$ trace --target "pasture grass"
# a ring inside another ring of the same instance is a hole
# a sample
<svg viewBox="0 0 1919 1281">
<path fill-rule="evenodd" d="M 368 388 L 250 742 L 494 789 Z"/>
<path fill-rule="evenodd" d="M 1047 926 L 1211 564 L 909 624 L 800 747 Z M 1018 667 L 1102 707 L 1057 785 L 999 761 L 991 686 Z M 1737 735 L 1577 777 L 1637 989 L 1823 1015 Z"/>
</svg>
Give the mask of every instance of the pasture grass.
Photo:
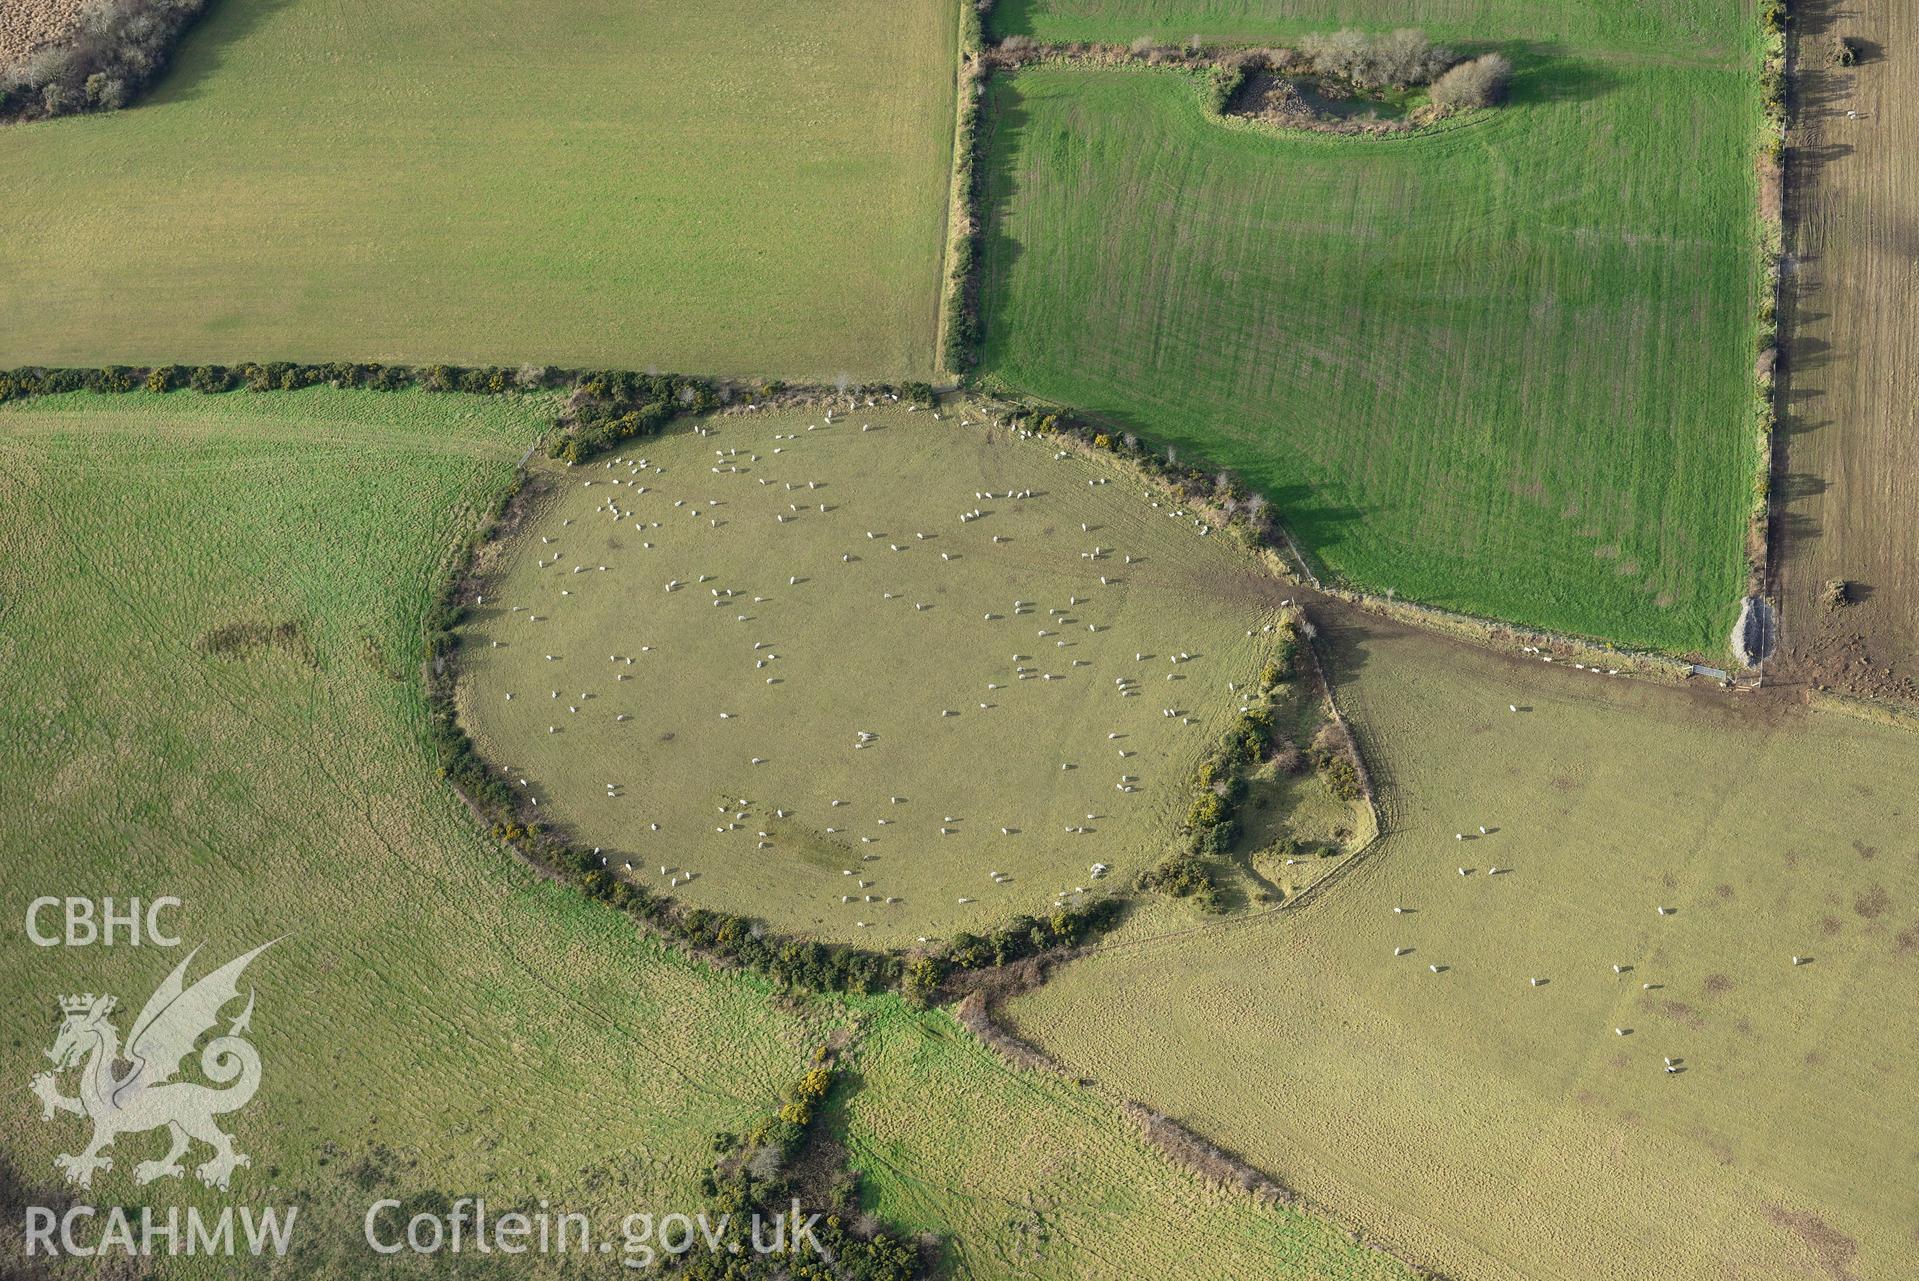
<svg viewBox="0 0 1919 1281">
<path fill-rule="evenodd" d="M 1248 796 L 1240 809 L 1241 835 L 1236 847 L 1233 867 L 1243 884 L 1240 891 L 1249 906 L 1292 899 L 1343 863 L 1344 857 L 1363 847 L 1377 834 L 1373 813 L 1363 801 L 1348 801 L 1333 792 L 1322 774 L 1307 767 L 1302 773 L 1288 773 L 1269 760 L 1248 773 Z"/>
<path fill-rule="evenodd" d="M 546 463 L 519 529 L 489 554 L 485 601 L 462 630 L 460 712 L 484 754 L 579 843 L 604 846 L 611 870 L 691 903 L 759 916 L 780 930 L 880 947 L 987 930 L 1126 883 L 1156 861 L 1190 803 L 1190 774 L 1239 709 L 1228 683 L 1250 686 L 1277 645 L 1285 584 L 1227 535 L 1207 535 L 1108 458 L 1007 430 L 890 406 L 844 411 L 828 425 L 817 408 L 722 416 L 575 468 Z"/>
<path fill-rule="evenodd" d="M 951 151 L 957 9 L 951 0 L 864 0 L 827 7 L 790 0 L 720 0 L 719 4 L 477 2 L 450 21 L 444 6 L 408 0 L 372 7 L 335 0 L 222 0 L 193 29 L 157 90 L 128 111 L 0 129 L 0 203 L 11 215 L 0 257 L 0 365 L 329 360 L 677 368 L 708 374 L 815 379 L 924 377 L 933 370 Z"/>
<path fill-rule="evenodd" d="M 59 396 L 0 407 L 0 881 L 16 914 L 5 944 L 3 1036 L 16 1085 L 44 1066 L 59 993 L 112 991 L 130 1019 L 185 950 L 35 948 L 19 926 L 27 901 L 40 894 L 184 899 L 167 920 L 200 954 L 193 977 L 267 939 L 280 938 L 248 971 L 258 994 L 252 1029 L 266 1069 L 259 1095 L 229 1127 L 254 1163 L 236 1176 L 234 1197 L 261 1204 L 300 1203 L 299 1275 L 367 1276 L 359 1221 L 374 1198 L 487 1194 L 500 1206 L 543 1198 L 596 1213 L 698 1208 L 711 1135 L 764 1113 L 838 1014 L 784 1005 L 754 978 L 715 974 L 635 932 L 633 923 L 515 864 L 436 778 L 424 728 L 421 625 L 449 550 L 554 411 L 551 399 L 311 391 L 267 395 Z M 26 1092 L 0 1119 L 0 1155 L 28 1192 L 54 1182 L 53 1157 L 85 1143 L 84 1118 L 43 1123 Z M 152 1133 L 123 1136 L 91 1193 L 96 1204 L 222 1204 L 190 1178 L 135 1188 L 131 1168 L 165 1147 Z M 166 1276 L 227 1276 L 230 1260 L 159 1260 Z"/>
<path fill-rule="evenodd" d="M 1911 1252 L 1910 1131 L 1891 1120 L 1914 1086 L 1914 1063 L 1886 1035 L 1919 1017 L 1919 859 L 1912 788 L 1919 742 L 1911 733 L 1782 703 L 1730 700 L 1509 659 L 1370 619 L 1331 627 L 1346 708 L 1365 739 L 1390 833 L 1368 858 L 1306 909 L 1213 928 L 1146 935 L 1067 969 L 1012 1007 L 1017 1028 L 1069 1065 L 1179 1118 L 1447 1275 L 1487 1277 L 1894 1275 Z"/>
<path fill-rule="evenodd" d="M 1207 1186 L 1148 1147 L 1110 1099 L 1054 1075 L 1009 1066 L 941 1012 L 914 1013 L 892 1000 L 870 1012 L 851 1063 L 858 1085 L 837 1107 L 836 1121 L 852 1167 L 862 1172 L 869 1208 L 891 1222 L 947 1235 L 949 1274 L 958 1277 L 1024 1277 L 1078 1281 L 1148 1277 L 1199 1280 L 1230 1276 L 1380 1281 L 1410 1276 L 1388 1257 L 1353 1244 L 1335 1223 L 1296 1209 L 1258 1204 L 1243 1192 Z"/>
<path fill-rule="evenodd" d="M 1675 69 L 1653 60 L 1520 50 L 1511 106 L 1391 141 L 1279 133 L 1209 117 L 1191 80 L 1174 71 L 1038 67 L 991 80 L 985 104 L 987 230 L 982 251 L 983 372 L 992 381 L 1086 410 L 1156 444 L 1233 469 L 1269 496 L 1319 566 L 1353 585 L 1461 610 L 1668 651 L 1723 654 L 1745 577 L 1743 546 L 1755 459 L 1750 390 L 1757 278 L 1752 75 L 1735 61 Z"/>
</svg>

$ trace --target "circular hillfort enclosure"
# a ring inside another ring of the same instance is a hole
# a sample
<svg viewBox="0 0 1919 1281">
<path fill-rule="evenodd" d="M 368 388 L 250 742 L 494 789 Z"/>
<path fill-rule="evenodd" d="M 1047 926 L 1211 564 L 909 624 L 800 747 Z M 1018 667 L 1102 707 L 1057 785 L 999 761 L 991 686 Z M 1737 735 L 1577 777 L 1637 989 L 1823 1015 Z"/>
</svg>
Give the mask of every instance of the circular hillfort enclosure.
<svg viewBox="0 0 1919 1281">
<path fill-rule="evenodd" d="M 759 916 L 780 930 L 886 948 L 986 929 L 1118 888 L 1160 857 L 1189 805 L 1192 768 L 1226 729 L 1275 645 L 1281 584 L 1250 554 L 1105 460 L 1006 430 L 889 407 L 827 417 L 819 409 L 724 415 L 576 466 L 541 464 L 513 535 L 487 552 L 485 599 L 464 629 L 460 710 L 481 749 L 546 820 L 603 849 L 609 870 L 689 903 Z"/>
</svg>

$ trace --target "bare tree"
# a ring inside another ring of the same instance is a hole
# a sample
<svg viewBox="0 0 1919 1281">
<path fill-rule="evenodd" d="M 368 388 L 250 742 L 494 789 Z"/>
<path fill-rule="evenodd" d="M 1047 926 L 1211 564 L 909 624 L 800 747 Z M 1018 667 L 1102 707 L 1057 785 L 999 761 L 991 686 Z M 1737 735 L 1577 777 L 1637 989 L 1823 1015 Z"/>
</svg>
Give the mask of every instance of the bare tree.
<svg viewBox="0 0 1919 1281">
<path fill-rule="evenodd" d="M 1512 69 L 1510 62 L 1500 54 L 1492 53 L 1459 64 L 1446 71 L 1433 85 L 1430 96 L 1433 105 L 1443 111 L 1449 112 L 1494 106 L 1504 98 L 1510 80 Z"/>
<path fill-rule="evenodd" d="M 1430 82 L 1453 60 L 1454 54 L 1433 44 L 1417 29 L 1401 29 L 1378 36 L 1351 29 L 1343 29 L 1329 34 L 1314 34 L 1301 39 L 1299 48 L 1319 72 L 1342 78 L 1368 90 Z"/>
</svg>

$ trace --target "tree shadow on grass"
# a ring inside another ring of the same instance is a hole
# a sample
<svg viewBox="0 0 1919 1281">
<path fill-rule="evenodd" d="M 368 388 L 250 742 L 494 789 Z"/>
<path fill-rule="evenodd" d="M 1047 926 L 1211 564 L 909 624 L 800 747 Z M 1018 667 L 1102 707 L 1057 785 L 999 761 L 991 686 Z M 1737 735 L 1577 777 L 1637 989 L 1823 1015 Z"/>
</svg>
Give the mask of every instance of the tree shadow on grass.
<svg viewBox="0 0 1919 1281">
<path fill-rule="evenodd" d="M 1352 533 L 1378 512 L 1331 499 L 1328 493 L 1305 482 L 1273 476 L 1257 459 L 1250 465 L 1229 463 L 1187 438 L 1169 440 L 1150 414 L 1110 405 L 1071 406 L 1086 419 L 1137 439 L 1141 447 L 1165 457 L 1169 451 L 1176 462 L 1208 472 L 1226 471 L 1266 499 L 1274 519 L 1290 534 L 1301 552 L 1310 559 L 1312 571 L 1323 579 L 1328 575 L 1321 558 L 1325 552 L 1343 545 Z"/>
<path fill-rule="evenodd" d="M 135 110 L 144 105 L 160 106 L 192 100 L 200 95 L 206 82 L 221 70 L 230 47 L 243 41 L 295 0 L 218 0 L 186 32 L 173 57 L 172 65 L 165 71 L 152 92 L 135 105 Z M 269 88 L 261 88 L 262 93 L 274 92 Z"/>
<path fill-rule="evenodd" d="M 1019 189 L 1013 155 L 1015 138 L 1031 120 L 1015 82 L 1003 76 L 991 81 L 982 99 L 977 126 L 979 133 L 976 181 L 979 185 L 978 259 L 975 269 L 975 309 L 978 321 L 977 346 L 980 366 L 990 365 L 989 356 L 998 328 L 993 322 L 994 300 L 1010 288 L 1012 270 L 1024 249 L 1008 230 L 1010 206 Z"/>
<path fill-rule="evenodd" d="M 982 14 L 985 35 L 992 41 L 1011 35 L 1023 35 L 1030 36 L 1035 34 L 1034 11 L 1044 0 L 999 0 Z"/>
<path fill-rule="evenodd" d="M 1562 46 L 1546 44 L 1513 44 L 1495 47 L 1513 63 L 1513 75 L 1508 93 L 1508 104 L 1514 106 L 1551 105 L 1598 99 L 1613 91 L 1622 82 L 1622 77 L 1605 64 L 1577 56 Z"/>
</svg>

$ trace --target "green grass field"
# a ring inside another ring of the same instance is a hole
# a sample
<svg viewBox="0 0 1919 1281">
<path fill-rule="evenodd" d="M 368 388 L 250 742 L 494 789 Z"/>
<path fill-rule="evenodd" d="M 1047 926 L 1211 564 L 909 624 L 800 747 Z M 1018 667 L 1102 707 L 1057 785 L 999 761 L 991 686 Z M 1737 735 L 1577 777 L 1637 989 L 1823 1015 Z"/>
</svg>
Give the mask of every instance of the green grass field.
<svg viewBox="0 0 1919 1281">
<path fill-rule="evenodd" d="M 1652 57 L 1519 52 L 1513 104 L 1498 113 L 1400 140 L 1340 139 L 1229 127 L 1206 114 L 1192 84 L 1177 72 L 1040 68 L 993 80 L 986 105 L 988 227 L 983 254 L 984 368 L 990 379 L 1090 411 L 1162 444 L 1234 469 L 1271 494 L 1291 529 L 1324 566 L 1355 584 L 1439 605 L 1661 649 L 1722 654 L 1744 583 L 1743 541 L 1755 456 L 1749 405 L 1756 277 L 1752 73 L 1734 57 L 1671 66 Z"/>
<path fill-rule="evenodd" d="M 764 1113 L 836 1013 L 779 1006 L 759 981 L 713 974 L 636 933 L 630 921 L 538 879 L 488 839 L 435 775 L 423 728 L 420 625 L 447 550 L 552 412 L 549 400 L 312 391 L 266 396 L 60 397 L 0 408 L 0 875 L 11 910 L 1 1031 L 19 1104 L 0 1114 L 0 1155 L 30 1194 L 55 1180 L 53 1156 L 85 1144 L 86 1121 L 68 1115 L 46 1124 L 24 1086 L 52 1038 L 59 994 L 108 990 L 127 1006 L 120 1032 L 185 950 L 35 948 L 19 927 L 28 899 L 41 894 L 184 899 L 169 919 L 189 946 L 205 943 L 193 977 L 270 938 L 283 938 L 248 971 L 259 995 L 252 1025 L 266 1070 L 256 1101 L 228 1120 L 254 1166 L 235 1177 L 234 1200 L 302 1204 L 300 1275 L 365 1276 L 374 1259 L 360 1241 L 360 1218 L 375 1197 L 487 1193 L 502 1202 L 542 1197 L 597 1213 L 698 1208 L 710 1134 Z M 92 1192 L 98 1204 L 223 1204 L 190 1178 L 136 1189 L 128 1172 L 166 1146 L 152 1133 L 123 1136 Z M 220 652 L 218 628 L 293 623 L 287 644 Z M 231 1276 L 227 1263 L 173 1261 L 166 1275 Z"/>
<path fill-rule="evenodd" d="M 1206 1281 L 1224 1277 L 1310 1278 L 1314 1281 L 1385 1281 L 1410 1275 L 1383 1255 L 1355 1245 L 1329 1221 L 1288 1208 L 1261 1206 L 1243 1193 L 1209 1188 L 1147 1147 L 1110 1101 L 1051 1074 L 1012 1068 L 942 1013 L 913 1014 L 891 1001 L 872 1011 L 851 1066 L 859 1085 L 837 1110 L 850 1164 L 864 1174 L 871 1208 L 892 1222 L 947 1235 L 950 1277 L 983 1280 L 1017 1276 L 1062 1281 L 1127 1280 L 1145 1277 Z"/>
<path fill-rule="evenodd" d="M 765 378 L 914 377 L 932 371 L 951 149 L 957 7 L 949 0 L 863 0 L 824 8 L 795 0 L 568 4 L 481 0 L 458 11 L 415 0 L 371 7 L 334 0 L 222 0 L 190 34 L 166 79 L 132 111 L 0 129 L 0 203 L 11 215 L 0 257 L 0 365 L 342 359 L 672 368 Z"/>
<path fill-rule="evenodd" d="M 1189 773 L 1238 711 L 1227 683 L 1251 684 L 1271 651 L 1285 585 L 1226 535 L 1205 535 L 1106 461 L 962 418 L 865 407 L 827 424 L 818 409 L 727 416 L 574 469 L 548 464 L 546 491 L 491 570 L 486 603 L 463 634 L 461 712 L 483 750 L 548 816 L 607 849 L 612 868 L 691 902 L 761 916 L 779 929 L 885 947 L 989 927 L 1100 891 L 1091 866 L 1108 863 L 1112 888 L 1155 863 L 1190 802 Z"/>
<path fill-rule="evenodd" d="M 1621 6 L 1584 2 L 1527 3 L 1522 0 L 996 0 L 989 22 L 995 35 L 1027 34 L 1048 42 L 1097 40 L 1124 43 L 1142 35 L 1170 43 L 1198 34 L 1202 39 L 1246 43 L 1272 42 L 1348 26 L 1382 30 L 1416 26 L 1436 38 L 1470 43 L 1520 40 L 1640 48 L 1685 60 L 1744 47 L 1739 34 L 1752 15 L 1745 0 L 1660 0 L 1648 5 Z"/>
<path fill-rule="evenodd" d="M 1391 833 L 1364 864 L 1303 911 L 1135 941 L 1069 968 L 1013 1008 L 1019 1029 L 1078 1070 L 1180 1118 L 1452 1277 L 1497 1278 L 1899 1276 L 1912 1256 L 1914 1138 L 1893 1101 L 1911 1097 L 1915 1068 L 1898 1032 L 1919 1017 L 1919 858 L 1911 781 L 1919 764 L 1919 737 L 1782 703 L 1728 700 L 1509 659 L 1371 621 L 1332 630 L 1348 710 L 1364 735 Z"/>
</svg>

